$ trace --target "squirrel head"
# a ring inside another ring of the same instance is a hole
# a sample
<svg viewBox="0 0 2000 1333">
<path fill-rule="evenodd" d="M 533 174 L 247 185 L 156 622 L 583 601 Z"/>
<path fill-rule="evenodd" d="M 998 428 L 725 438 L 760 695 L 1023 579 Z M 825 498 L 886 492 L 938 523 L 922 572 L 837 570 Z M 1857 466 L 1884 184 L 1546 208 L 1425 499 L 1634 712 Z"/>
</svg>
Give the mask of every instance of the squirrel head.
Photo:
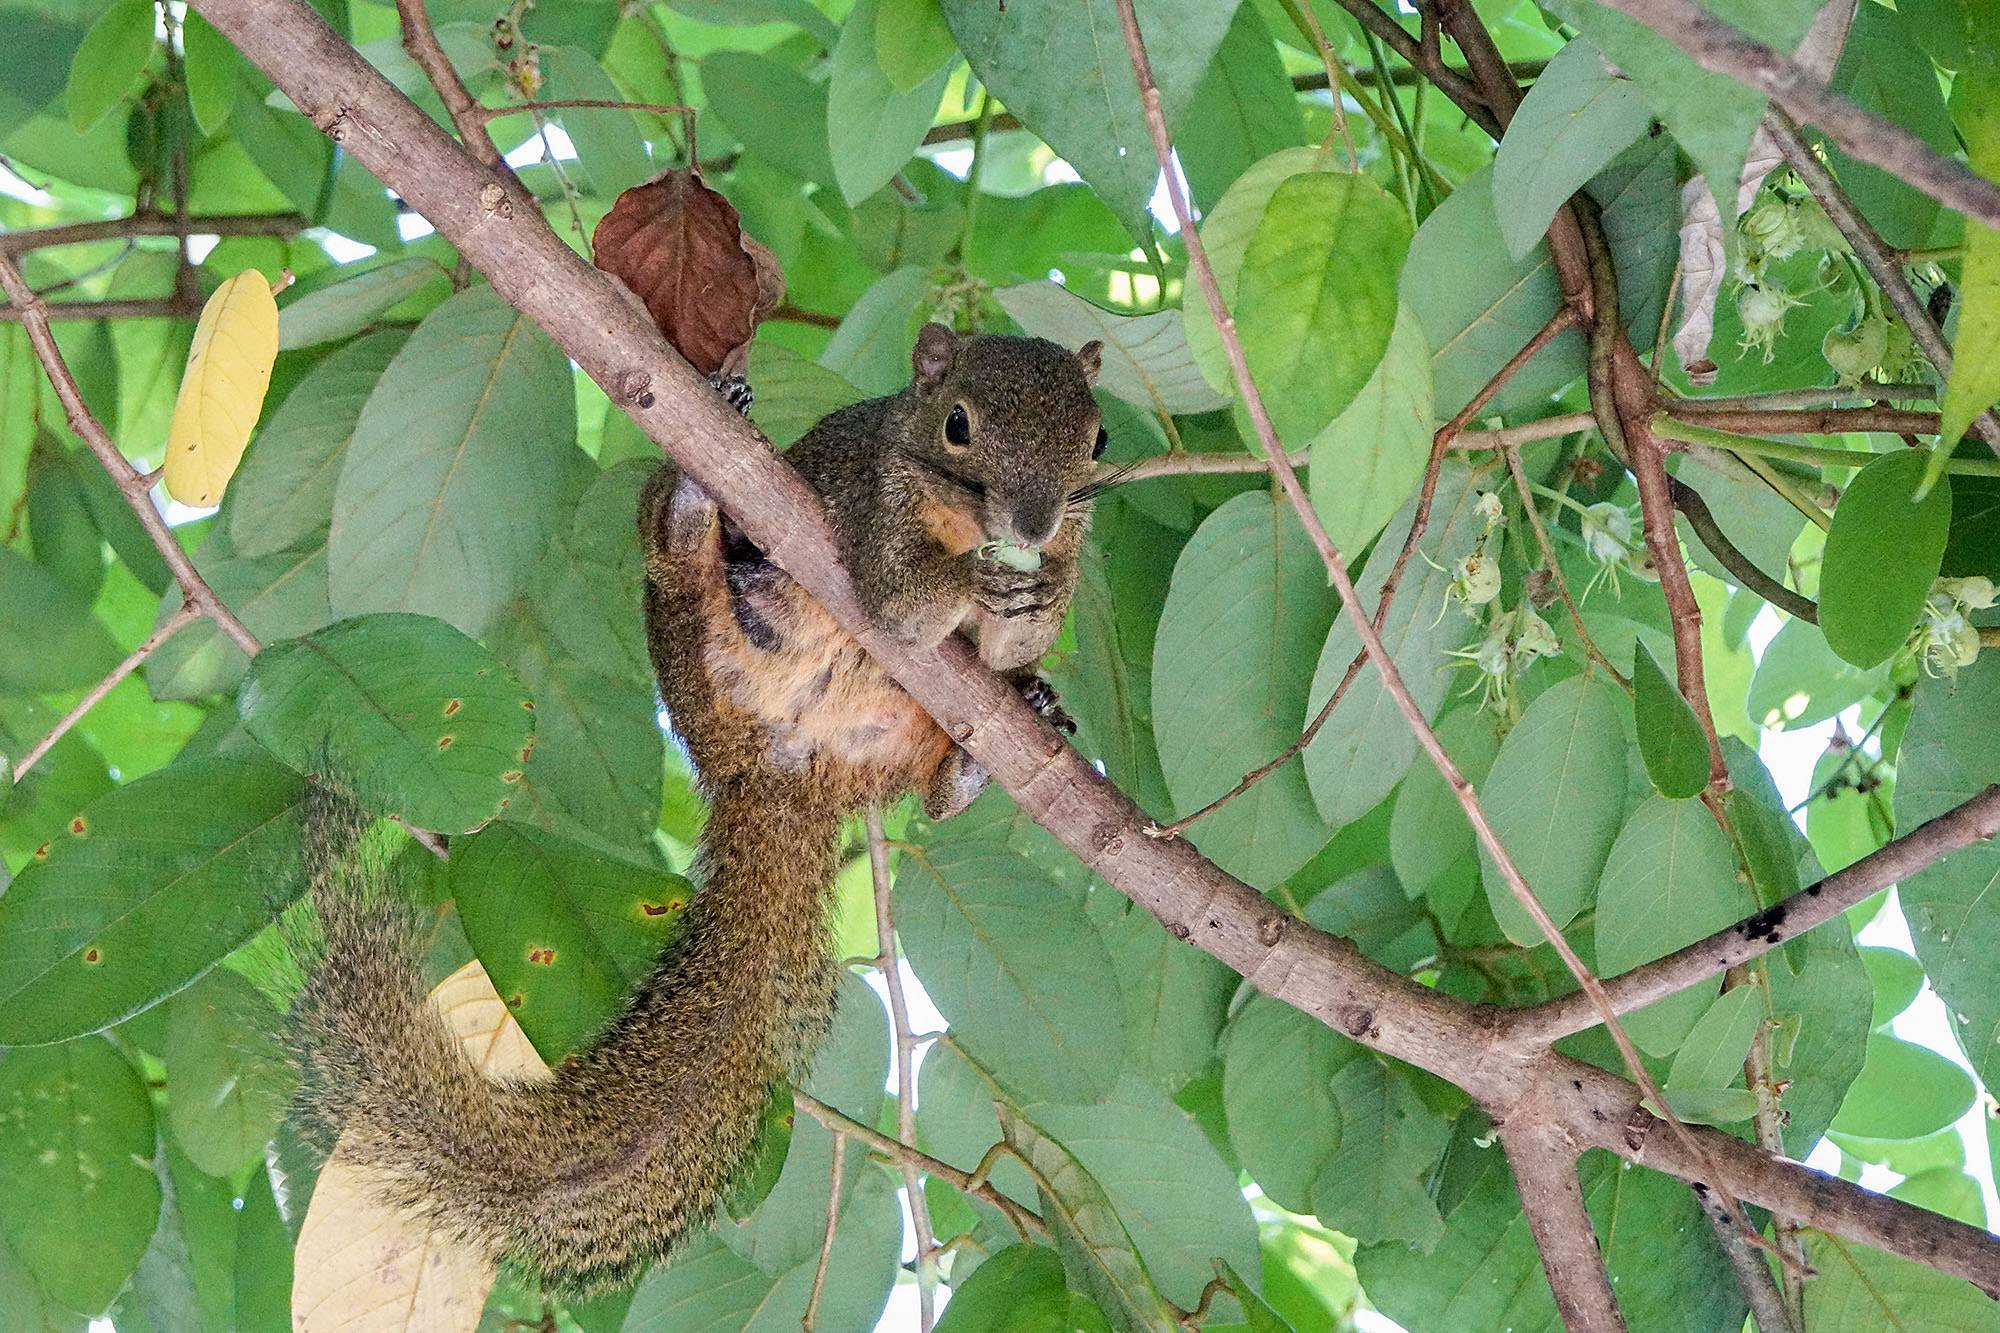
<svg viewBox="0 0 2000 1333">
<path fill-rule="evenodd" d="M 1090 392 L 1101 365 L 1101 344 L 1093 340 L 1074 352 L 1041 338 L 991 335 L 962 336 L 932 322 L 922 327 L 912 354 L 914 381 L 899 397 L 894 435 L 899 452 L 935 481 L 949 503 L 978 516 L 988 540 L 1038 549 L 1055 535 L 1074 506 L 1089 502 L 1076 494 L 1085 484 L 1105 443 L 1100 411 Z"/>
</svg>

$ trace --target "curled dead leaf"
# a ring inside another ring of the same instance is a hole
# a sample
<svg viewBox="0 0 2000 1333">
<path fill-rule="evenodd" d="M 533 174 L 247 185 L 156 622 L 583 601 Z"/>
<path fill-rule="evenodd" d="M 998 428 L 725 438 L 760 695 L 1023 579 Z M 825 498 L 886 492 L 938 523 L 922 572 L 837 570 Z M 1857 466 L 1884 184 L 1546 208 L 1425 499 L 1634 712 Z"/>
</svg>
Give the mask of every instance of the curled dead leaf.
<svg viewBox="0 0 2000 1333">
<path fill-rule="evenodd" d="M 770 250 L 743 233 L 737 212 L 722 195 L 707 186 L 694 168 L 673 168 L 623 193 L 598 225 L 593 236 L 593 262 L 618 278 L 637 296 L 674 348 L 703 374 L 741 373 L 754 329 L 777 305 L 783 294 L 783 274 Z"/>
</svg>

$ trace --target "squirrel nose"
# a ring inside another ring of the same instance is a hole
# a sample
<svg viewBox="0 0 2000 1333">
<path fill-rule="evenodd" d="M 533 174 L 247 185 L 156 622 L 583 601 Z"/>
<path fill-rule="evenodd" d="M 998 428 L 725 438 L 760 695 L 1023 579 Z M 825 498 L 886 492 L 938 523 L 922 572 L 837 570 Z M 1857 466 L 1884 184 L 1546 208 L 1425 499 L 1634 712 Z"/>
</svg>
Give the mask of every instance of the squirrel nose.
<svg viewBox="0 0 2000 1333">
<path fill-rule="evenodd" d="M 1007 524 L 1012 540 L 1025 547 L 1038 548 L 1053 538 L 1063 519 L 1063 504 L 1060 496 L 1044 497 L 1024 497 L 1016 500 L 1011 506 Z"/>
</svg>

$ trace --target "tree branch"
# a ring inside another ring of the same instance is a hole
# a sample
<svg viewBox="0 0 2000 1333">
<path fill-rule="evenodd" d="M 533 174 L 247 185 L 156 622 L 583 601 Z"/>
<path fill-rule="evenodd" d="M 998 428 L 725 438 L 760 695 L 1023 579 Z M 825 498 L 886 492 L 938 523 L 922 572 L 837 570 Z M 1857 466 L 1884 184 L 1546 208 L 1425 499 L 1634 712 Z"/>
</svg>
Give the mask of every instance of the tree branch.
<svg viewBox="0 0 2000 1333">
<path fill-rule="evenodd" d="M 306 112 L 484 271 L 500 294 L 538 322 L 589 375 L 727 509 L 753 541 L 785 569 L 1040 823 L 1110 884 L 1264 992 L 1378 1050 L 1448 1078 L 1484 1104 L 1505 1109 L 1552 1090 L 1571 1136 L 1685 1178 L 1703 1178 L 1697 1152 L 1653 1136 L 1631 1083 L 1590 1065 L 1506 1044 L 1498 1013 L 1443 996 L 1365 958 L 1355 946 L 1288 916 L 1257 891 L 1218 870 L 1183 841 L 1145 838 L 1146 815 L 1022 704 L 1016 692 L 978 664 L 970 645 L 956 639 L 926 653 L 910 653 L 872 627 L 859 606 L 814 494 L 682 360 L 613 283 L 573 254 L 537 214 L 508 206 L 504 185 L 375 72 L 301 0 L 195 0 L 195 5 Z M 1776 1160 L 1719 1132 L 1697 1129 L 1692 1134 L 1731 1169 L 1731 1182 L 1752 1202 L 1786 1209 L 1808 1223 L 2000 1288 L 2000 1244 L 1977 1230 Z M 889 1152 L 894 1141 L 862 1127 L 847 1132 Z"/>
<path fill-rule="evenodd" d="M 177 295 L 164 298 L 61 302 L 43 301 L 43 318 L 50 320 L 146 319 L 151 318 L 192 319 L 198 316 L 200 308 Z M 12 301 L 0 305 L 0 323 L 25 323 L 28 317 L 24 308 Z"/>
<path fill-rule="evenodd" d="M 1499 1135 L 1559 1314 L 1568 1333 L 1624 1333 L 1626 1325 L 1615 1298 L 1577 1176 L 1577 1152 L 1556 1125 L 1534 1122 L 1500 1127 Z"/>
<path fill-rule="evenodd" d="M 1826 921 L 1868 897 L 1955 852 L 2000 834 L 2000 784 L 1996 784 L 1840 871 L 1697 942 L 1602 983 L 1609 1002 L 1620 1014 L 1680 991 L 1752 959 Z M 1503 1021 L 1511 1044 L 1535 1047 L 1592 1026 L 1599 1020 L 1594 1008 L 1573 994 L 1528 1009 L 1510 1012 Z"/>
<path fill-rule="evenodd" d="M 1939 153 L 1911 131 L 1861 107 L 1817 79 L 1789 57 L 1757 41 L 1690 0 L 1600 0 L 1606 6 L 1641 22 L 1685 52 L 1698 65 L 1767 95 L 1790 116 L 1815 126 L 1852 158 L 1877 166 L 1972 220 L 2000 229 L 2000 187 Z"/>
</svg>

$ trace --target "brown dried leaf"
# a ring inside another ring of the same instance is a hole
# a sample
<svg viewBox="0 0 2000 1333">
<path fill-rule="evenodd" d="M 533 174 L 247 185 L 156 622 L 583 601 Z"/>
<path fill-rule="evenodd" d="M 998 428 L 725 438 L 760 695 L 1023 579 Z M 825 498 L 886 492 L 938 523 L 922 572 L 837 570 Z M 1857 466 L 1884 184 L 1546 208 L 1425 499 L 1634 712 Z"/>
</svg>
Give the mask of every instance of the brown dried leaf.
<svg viewBox="0 0 2000 1333">
<path fill-rule="evenodd" d="M 598 267 L 618 277 L 640 300 L 674 348 L 704 375 L 741 366 L 755 326 L 775 308 L 783 290 L 782 273 L 768 250 L 742 233 L 738 214 L 723 196 L 706 186 L 694 168 L 675 168 L 623 193 L 599 224 L 593 237 L 593 258 Z"/>
</svg>

